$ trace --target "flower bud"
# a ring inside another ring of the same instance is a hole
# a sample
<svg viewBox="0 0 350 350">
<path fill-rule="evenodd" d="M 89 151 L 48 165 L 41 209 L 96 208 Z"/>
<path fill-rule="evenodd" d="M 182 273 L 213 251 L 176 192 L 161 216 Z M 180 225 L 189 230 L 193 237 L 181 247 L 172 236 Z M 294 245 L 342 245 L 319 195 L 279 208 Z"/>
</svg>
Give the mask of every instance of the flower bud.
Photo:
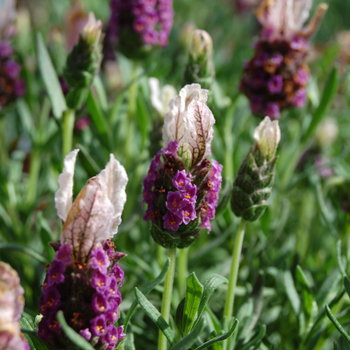
<svg viewBox="0 0 350 350">
<path fill-rule="evenodd" d="M 85 101 L 90 88 L 93 82 L 95 76 L 99 70 L 102 57 L 102 47 L 100 42 L 102 37 L 101 30 L 102 24 L 100 20 L 96 21 L 94 14 L 90 12 L 88 20 L 81 33 L 80 39 L 68 56 L 66 66 L 64 73 L 64 77 L 66 81 L 71 89 L 66 98 L 68 107 L 75 110 L 80 108 Z"/>
<path fill-rule="evenodd" d="M 267 116 L 255 130 L 254 135 L 256 142 L 239 168 L 237 176 L 234 182 L 231 200 L 231 208 L 235 215 L 249 221 L 254 221 L 262 215 L 267 206 L 266 201 L 270 196 L 274 180 L 275 168 L 277 157 L 274 157 L 277 146 L 280 140 L 280 131 L 277 121 L 271 122 Z"/>
<path fill-rule="evenodd" d="M 125 189 L 127 181 L 125 170 L 112 155 L 105 169 L 96 176 L 90 179 L 72 204 L 72 195 L 74 167 L 78 149 L 67 155 L 64 162 L 64 169 L 58 180 L 60 187 L 55 196 L 55 203 L 58 215 L 63 221 L 63 227 L 59 244 L 52 245 L 56 251 L 54 260 L 48 269 L 43 286 L 43 294 L 40 299 L 40 311 L 43 316 L 38 326 L 38 336 L 53 349 L 69 348 L 71 344 L 69 339 L 63 334 L 60 324 L 56 320 L 58 310 L 62 310 L 69 326 L 79 333 L 96 348 L 115 349 L 121 342 L 125 336 L 122 325 L 117 329 L 114 324 L 119 319 L 119 306 L 121 302 L 121 296 L 119 288 L 123 283 L 124 273 L 118 263 L 125 254 L 116 252 L 111 238 L 116 233 L 121 220 L 121 215 L 126 199 Z"/>
<path fill-rule="evenodd" d="M 20 285 L 20 281 L 17 272 L 4 262 L 0 262 L 0 349 L 17 350 L 29 350 L 29 347 L 20 331 L 20 318 L 23 311 L 24 304 L 23 289 Z"/>
<path fill-rule="evenodd" d="M 183 85 L 194 83 L 199 83 L 203 88 L 210 89 L 215 72 L 214 67 L 212 60 L 213 50 L 213 45 L 212 40 L 210 36 L 206 31 L 202 30 L 195 30 L 192 34 L 192 44 L 191 49 L 189 53 L 189 59 L 185 69 L 183 80 Z"/>
<path fill-rule="evenodd" d="M 265 117 L 265 118 L 259 125 L 255 130 L 253 136 L 256 141 L 260 144 L 260 149 L 263 156 L 268 161 L 274 157 L 279 141 L 280 143 L 281 136 L 280 129 L 277 121 L 271 121 L 269 117 Z"/>
</svg>

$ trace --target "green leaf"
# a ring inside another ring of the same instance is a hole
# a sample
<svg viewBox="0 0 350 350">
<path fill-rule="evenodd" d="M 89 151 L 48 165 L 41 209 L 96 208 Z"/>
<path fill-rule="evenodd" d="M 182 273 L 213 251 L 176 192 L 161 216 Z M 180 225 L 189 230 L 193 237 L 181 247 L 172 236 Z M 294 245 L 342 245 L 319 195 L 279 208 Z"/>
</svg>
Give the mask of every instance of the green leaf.
<svg viewBox="0 0 350 350">
<path fill-rule="evenodd" d="M 46 265 L 48 262 L 44 257 L 32 249 L 18 244 L 12 243 L 0 243 L 0 251 L 3 250 L 15 250 L 20 251 L 30 256 L 40 262 Z"/>
<path fill-rule="evenodd" d="M 343 277 L 346 276 L 346 273 L 344 265 L 342 260 L 341 249 L 341 240 L 338 240 L 337 245 L 337 260 L 339 269 Z"/>
<path fill-rule="evenodd" d="M 26 133 L 27 132 L 33 141 L 35 133 L 35 128 L 34 119 L 30 110 L 25 100 L 23 99 L 18 99 L 16 102 L 18 114 L 19 114 L 21 121 L 21 123 Z"/>
<path fill-rule="evenodd" d="M 168 257 L 165 265 L 160 273 L 156 278 L 154 281 L 153 281 L 142 290 L 143 295 L 145 296 L 149 294 L 157 285 L 163 281 L 168 271 L 170 264 L 170 260 Z M 132 315 L 138 304 L 138 300 L 135 300 L 132 304 L 125 318 L 124 325 L 125 332 L 127 330 L 128 324 Z"/>
<path fill-rule="evenodd" d="M 266 333 L 266 325 L 263 324 L 260 328 L 256 335 L 252 337 L 252 339 L 247 343 L 243 345 L 240 349 L 241 350 L 247 350 L 251 348 L 249 347 L 255 346 L 255 347 L 260 344 Z"/>
<path fill-rule="evenodd" d="M 304 308 L 309 318 L 311 315 L 313 304 L 313 298 L 310 287 L 309 283 L 301 267 L 299 265 L 297 266 L 296 275 L 297 279 L 299 283 L 302 288 L 303 298 L 303 304 Z"/>
<path fill-rule="evenodd" d="M 125 346 L 125 350 L 136 350 L 135 347 L 134 342 L 134 338 L 131 323 L 126 332 L 126 338 L 124 348 Z"/>
<path fill-rule="evenodd" d="M 196 276 L 194 272 L 186 278 L 186 297 L 183 315 L 183 319 L 182 323 L 183 327 L 183 335 L 187 335 L 190 331 L 194 323 L 197 312 L 199 306 L 203 291 L 203 285 L 199 281 Z"/>
<path fill-rule="evenodd" d="M 137 96 L 136 106 L 137 114 L 136 112 L 137 123 L 142 137 L 142 141 L 141 146 L 143 148 L 147 139 L 149 135 L 149 128 L 150 124 L 149 124 L 151 119 L 147 110 L 145 102 L 142 94 L 140 92 Z"/>
<path fill-rule="evenodd" d="M 349 335 L 344 329 L 334 315 L 328 305 L 325 305 L 325 310 L 328 317 L 331 321 L 333 324 L 345 339 L 350 346 L 350 337 Z"/>
<path fill-rule="evenodd" d="M 40 228 L 40 238 L 47 256 L 49 261 L 52 261 L 54 257 L 55 253 L 51 246 L 48 244 L 53 241 L 54 241 L 53 234 L 49 225 L 47 221 L 43 216 L 43 215 L 42 211 L 39 211 L 37 216 L 37 220 Z"/>
<path fill-rule="evenodd" d="M 206 279 L 203 286 L 204 288 L 200 302 L 198 309 L 198 311 L 196 320 L 195 325 L 199 322 L 207 304 L 212 294 L 220 285 L 229 283 L 228 282 L 228 280 L 224 277 L 220 275 L 216 274 L 213 274 Z"/>
<path fill-rule="evenodd" d="M 183 326 L 183 318 L 184 310 L 186 299 L 187 298 L 183 298 L 179 304 L 177 308 L 176 313 L 175 322 L 181 334 L 182 334 Z"/>
<path fill-rule="evenodd" d="M 347 293 L 350 298 L 350 281 L 346 275 L 344 278 L 344 286 Z"/>
<path fill-rule="evenodd" d="M 170 345 L 173 346 L 175 343 L 175 335 L 173 331 L 157 309 L 151 304 L 141 291 L 139 291 L 136 287 L 135 289 L 135 295 L 138 302 L 142 308 L 145 312 L 157 326 L 163 333 L 168 340 Z"/>
<path fill-rule="evenodd" d="M 77 346 L 81 349 L 84 350 L 94 350 L 94 347 L 85 339 L 79 334 L 77 333 L 67 324 L 62 311 L 58 311 L 57 315 L 57 319 L 62 327 L 63 331 L 68 338 L 70 340 Z"/>
<path fill-rule="evenodd" d="M 285 288 L 288 298 L 290 301 L 293 309 L 296 315 L 298 316 L 300 311 L 300 299 L 295 287 L 292 275 L 291 275 L 290 271 L 284 271 L 283 278 L 284 276 L 283 280 Z"/>
<path fill-rule="evenodd" d="M 109 136 L 108 131 L 109 129 L 108 124 L 94 96 L 90 90 L 88 94 L 87 101 L 87 107 L 90 114 L 92 120 L 97 130 L 97 136 L 98 136 L 101 143 L 105 146 L 109 148 Z"/>
<path fill-rule="evenodd" d="M 189 334 L 179 342 L 173 347 L 169 350 L 182 350 L 191 348 L 191 347 L 195 342 L 202 332 L 204 328 L 205 324 L 205 320 L 203 318 L 202 321 L 196 325 L 190 334 Z"/>
<path fill-rule="evenodd" d="M 208 341 L 204 343 L 200 346 L 195 349 L 196 350 L 202 350 L 207 348 L 212 345 L 216 343 L 227 339 L 232 336 L 235 332 L 237 328 L 239 321 L 236 319 L 233 324 L 230 330 L 227 332 Z"/>
<path fill-rule="evenodd" d="M 313 114 L 311 122 L 305 134 L 304 138 L 304 142 L 308 141 L 308 140 L 312 135 L 318 125 L 326 114 L 331 103 L 336 93 L 338 86 L 338 72 L 337 68 L 333 68 L 328 78 L 322 95 L 321 100 L 319 105 Z"/>
<path fill-rule="evenodd" d="M 26 318 L 22 316 L 20 320 L 21 330 L 22 333 L 24 333 L 27 340 L 32 350 L 47 350 L 47 348 L 45 344 L 37 337 L 37 333 L 33 328 L 32 326 Z"/>
<path fill-rule="evenodd" d="M 39 32 L 37 35 L 37 57 L 38 63 L 42 78 L 51 102 L 54 116 L 58 119 L 60 119 L 63 113 L 67 108 L 66 102 L 58 79 L 50 57 L 43 40 L 42 36 Z"/>
</svg>

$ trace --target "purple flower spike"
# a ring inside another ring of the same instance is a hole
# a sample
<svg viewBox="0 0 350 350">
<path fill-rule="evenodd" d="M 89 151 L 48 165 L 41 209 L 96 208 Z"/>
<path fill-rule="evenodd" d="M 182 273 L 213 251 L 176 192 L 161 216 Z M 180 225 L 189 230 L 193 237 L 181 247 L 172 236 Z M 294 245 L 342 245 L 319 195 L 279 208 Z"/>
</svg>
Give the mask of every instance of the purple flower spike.
<svg viewBox="0 0 350 350">
<path fill-rule="evenodd" d="M 90 261 L 90 266 L 95 269 L 98 269 L 102 271 L 106 271 L 107 267 L 108 269 L 109 263 L 108 258 L 105 252 L 102 248 L 96 248 L 98 249 L 94 249 L 91 253 L 92 258 Z"/>
<path fill-rule="evenodd" d="M 3 59 L 7 58 L 12 55 L 13 49 L 12 51 L 12 46 L 8 43 L 4 42 L 0 42 L 0 59 L 3 58 Z"/>
<path fill-rule="evenodd" d="M 50 286 L 56 284 L 62 283 L 63 282 L 65 278 L 63 273 L 65 270 L 65 266 L 63 262 L 56 260 L 54 260 L 51 265 L 47 273 L 48 277 L 48 285 Z"/>
<path fill-rule="evenodd" d="M 107 343 L 110 345 L 106 348 L 109 349 L 114 349 L 115 346 L 119 339 L 118 338 L 118 331 L 116 327 L 112 324 L 109 324 L 107 328 L 107 333 L 103 342 Z"/>
<path fill-rule="evenodd" d="M 164 228 L 172 229 L 173 231 L 177 231 L 179 227 L 182 222 L 182 218 L 179 217 L 170 212 L 168 212 L 163 216 L 164 224 Z"/>
<path fill-rule="evenodd" d="M 104 315 L 99 315 L 90 321 L 91 328 L 92 334 L 96 336 L 96 337 L 100 337 L 105 335 L 107 333 L 106 320 Z"/>
<path fill-rule="evenodd" d="M 19 75 L 20 71 L 20 67 L 18 63 L 14 61 L 10 60 L 5 63 L 5 70 L 7 74 L 8 77 L 12 79 L 16 79 Z"/>
<path fill-rule="evenodd" d="M 186 225 L 192 220 L 196 219 L 197 216 L 196 215 L 195 209 L 193 203 L 188 202 L 183 208 L 183 221 Z"/>
<path fill-rule="evenodd" d="M 91 338 L 91 333 L 89 329 L 90 328 L 87 328 L 79 331 L 80 335 L 86 339 L 88 342 Z"/>
<path fill-rule="evenodd" d="M 276 94 L 281 92 L 283 87 L 283 80 L 282 76 L 278 75 L 275 75 L 269 80 L 268 85 L 269 92 L 272 94 Z"/>
<path fill-rule="evenodd" d="M 169 211 L 181 218 L 183 217 L 183 213 L 182 209 L 185 203 L 183 203 L 183 195 L 179 192 L 175 192 L 169 191 L 167 197 L 166 206 Z"/>
<path fill-rule="evenodd" d="M 104 295 L 100 293 L 97 293 L 93 295 L 92 302 L 93 310 L 97 313 L 105 313 L 108 309 L 108 304 L 107 299 Z"/>
<path fill-rule="evenodd" d="M 109 303 L 109 311 L 107 311 L 106 316 L 106 320 L 109 322 L 113 323 L 117 321 L 118 317 L 118 311 L 119 303 L 117 303 L 117 301 L 113 299 Z"/>
<path fill-rule="evenodd" d="M 279 106 L 275 103 L 269 103 L 266 108 L 265 111 L 265 115 L 270 117 L 272 119 L 276 119 L 280 117 L 280 111 Z"/>
<path fill-rule="evenodd" d="M 173 179 L 173 183 L 176 188 L 180 191 L 186 191 L 186 186 L 189 182 L 188 177 L 187 179 L 186 171 L 184 170 L 180 171 L 177 171 L 177 172 Z"/>
<path fill-rule="evenodd" d="M 96 289 L 97 291 L 101 292 L 108 289 L 109 287 L 109 276 L 99 270 L 95 270 L 93 273 L 93 278 L 92 276 L 91 283 L 92 287 Z"/>
<path fill-rule="evenodd" d="M 71 245 L 67 244 L 61 246 L 57 252 L 55 256 L 55 260 L 60 261 L 66 265 L 66 266 L 72 263 L 72 249 Z"/>
<path fill-rule="evenodd" d="M 292 100 L 293 105 L 300 108 L 303 107 L 306 101 L 306 90 L 304 89 L 299 89 L 296 93 Z"/>
</svg>

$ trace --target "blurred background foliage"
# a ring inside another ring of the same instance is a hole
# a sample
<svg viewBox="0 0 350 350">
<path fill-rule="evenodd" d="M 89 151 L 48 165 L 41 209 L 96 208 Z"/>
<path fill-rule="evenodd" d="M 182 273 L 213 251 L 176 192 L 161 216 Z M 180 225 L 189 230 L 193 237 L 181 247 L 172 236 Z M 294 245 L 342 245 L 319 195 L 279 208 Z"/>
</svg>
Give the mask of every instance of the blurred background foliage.
<svg viewBox="0 0 350 350">
<path fill-rule="evenodd" d="M 333 325 L 325 318 L 312 329 L 316 316 L 343 288 L 343 277 L 349 272 L 350 244 L 350 215 L 341 208 L 350 203 L 350 189 L 342 184 L 350 179 L 349 133 L 350 63 L 350 1 L 329 0 L 330 7 L 317 34 L 313 39 L 309 56 L 312 78 L 308 87 L 308 101 L 305 108 L 284 113 L 280 120 L 282 139 L 277 153 L 279 157 L 275 184 L 268 208 L 259 221 L 247 225 L 238 283 L 238 295 L 235 305 L 235 315 L 241 321 L 237 339 L 248 339 L 257 329 L 255 323 L 268 327 L 261 348 L 292 349 L 331 349 L 331 343 L 339 337 Z M 74 146 L 82 149 L 77 164 L 74 190 L 76 195 L 88 179 L 103 168 L 112 152 L 126 168 L 129 177 L 128 198 L 118 235 L 114 238 L 117 249 L 128 254 L 121 264 L 125 271 L 125 283 L 121 290 L 123 297 L 122 312 L 127 311 L 133 300 L 135 286 L 141 289 L 157 276 L 165 262 L 165 251 L 158 250 L 149 234 L 149 224 L 142 221 L 142 182 L 154 153 L 150 136 L 158 116 L 151 105 L 147 77 L 158 77 L 161 85 L 172 84 L 178 91 L 187 58 L 190 34 L 194 27 L 206 30 L 213 38 L 216 74 L 211 105 L 216 121 L 212 156 L 223 164 L 227 185 L 231 183 L 252 142 L 252 132 L 260 121 L 251 115 L 247 98 L 237 93 L 243 65 L 253 54 L 252 45 L 260 27 L 252 13 L 236 13 L 233 2 L 226 0 L 174 0 L 175 21 L 168 48 L 156 50 L 145 60 L 138 64 L 136 113 L 130 119 L 127 112 L 128 95 L 133 82 L 131 61 L 119 54 L 112 74 L 104 68 L 94 85 L 96 95 L 77 115 L 77 119 L 89 115 L 89 127 L 74 130 Z M 53 251 L 48 242 L 58 240 L 61 226 L 54 209 L 53 195 L 57 188 L 57 178 L 63 167 L 60 125 L 52 115 L 51 106 L 39 72 L 36 54 L 36 32 L 42 33 L 58 73 L 63 69 L 66 53 L 59 41 L 65 30 L 65 14 L 71 2 L 67 0 L 18 0 L 18 33 L 15 44 L 27 87 L 26 97 L 0 112 L 0 259 L 9 263 L 19 272 L 25 292 L 27 313 L 35 315 L 47 262 L 52 261 Z M 189 249 L 189 272 L 194 271 L 201 282 L 213 272 L 228 277 L 234 236 L 239 222 L 223 202 L 209 235 L 203 230 L 197 242 Z M 339 130 L 336 138 L 319 152 L 323 162 L 320 169 L 310 154 L 296 167 L 302 154 L 315 145 L 315 135 L 305 135 L 334 66 L 339 70 L 336 93 L 323 117 L 331 118 Z M 136 349 L 155 348 L 157 337 L 156 327 L 139 309 L 132 318 Z M 109 17 L 109 1 L 84 0 L 84 6 L 106 24 Z M 346 293 L 334 306 L 333 312 L 340 316 L 343 326 L 348 329 L 350 304 Z M 220 320 L 226 292 L 222 286 L 210 300 L 210 309 Z M 159 310 L 161 286 L 147 297 Z M 298 276 L 299 264 L 308 282 L 307 289 Z M 172 303 L 175 309 L 182 297 L 174 290 Z M 127 125 L 132 125 L 132 142 L 127 144 Z M 320 171 L 325 168 L 330 171 L 326 177 Z M 221 197 L 229 188 L 223 186 Z M 313 8 L 321 1 L 315 1 Z"/>
</svg>

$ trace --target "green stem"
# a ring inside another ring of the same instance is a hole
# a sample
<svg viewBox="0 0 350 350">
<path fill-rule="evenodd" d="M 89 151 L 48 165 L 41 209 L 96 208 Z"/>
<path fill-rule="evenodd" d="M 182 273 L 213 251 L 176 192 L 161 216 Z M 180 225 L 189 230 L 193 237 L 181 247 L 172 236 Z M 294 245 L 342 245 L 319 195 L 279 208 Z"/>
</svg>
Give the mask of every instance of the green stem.
<svg viewBox="0 0 350 350">
<path fill-rule="evenodd" d="M 164 265 L 165 262 L 164 249 L 162 246 L 157 244 L 157 260 L 159 264 L 160 267 Z"/>
<path fill-rule="evenodd" d="M 229 283 L 227 295 L 224 312 L 224 317 L 226 318 L 228 326 L 232 317 L 233 311 L 235 292 L 237 282 L 239 266 L 242 247 L 244 238 L 245 228 L 245 221 L 242 217 L 234 244 L 230 275 L 229 278 Z"/>
<path fill-rule="evenodd" d="M 162 301 L 161 314 L 165 321 L 169 323 L 172 294 L 175 270 L 176 252 L 176 248 L 168 250 L 168 256 L 170 260 L 170 264 L 169 269 L 165 278 L 163 297 Z M 167 350 L 167 340 L 163 333 L 159 330 L 158 346 L 158 350 Z"/>
<path fill-rule="evenodd" d="M 189 247 L 182 249 L 179 250 L 178 265 L 178 288 L 180 299 L 184 297 L 185 296 L 186 288 L 186 278 L 188 275 L 188 259 Z"/>
<path fill-rule="evenodd" d="M 41 162 L 40 152 L 37 150 L 33 150 L 30 159 L 29 178 L 26 201 L 27 205 L 30 205 L 34 203 L 37 194 L 38 182 L 39 174 L 40 170 Z"/>
<path fill-rule="evenodd" d="M 5 170 L 6 169 L 6 165 L 8 160 L 8 156 L 7 152 L 6 141 L 5 137 L 6 133 L 6 120 L 5 116 L 1 116 L 0 119 L 0 165 L 1 163 Z"/>
<path fill-rule="evenodd" d="M 72 151 L 73 137 L 73 133 L 75 117 L 75 111 L 71 109 L 67 109 L 63 114 L 62 118 L 63 118 L 62 124 L 63 138 L 63 158 L 70 152 Z"/>
<path fill-rule="evenodd" d="M 128 164 L 131 157 L 132 151 L 132 141 L 135 137 L 134 132 L 134 120 L 136 112 L 136 105 L 137 93 L 138 85 L 135 79 L 137 75 L 137 62 L 133 61 L 131 76 L 131 84 L 129 88 L 128 101 L 128 105 L 127 116 L 128 114 L 127 123 L 127 129 L 125 142 L 126 162 Z"/>
</svg>

